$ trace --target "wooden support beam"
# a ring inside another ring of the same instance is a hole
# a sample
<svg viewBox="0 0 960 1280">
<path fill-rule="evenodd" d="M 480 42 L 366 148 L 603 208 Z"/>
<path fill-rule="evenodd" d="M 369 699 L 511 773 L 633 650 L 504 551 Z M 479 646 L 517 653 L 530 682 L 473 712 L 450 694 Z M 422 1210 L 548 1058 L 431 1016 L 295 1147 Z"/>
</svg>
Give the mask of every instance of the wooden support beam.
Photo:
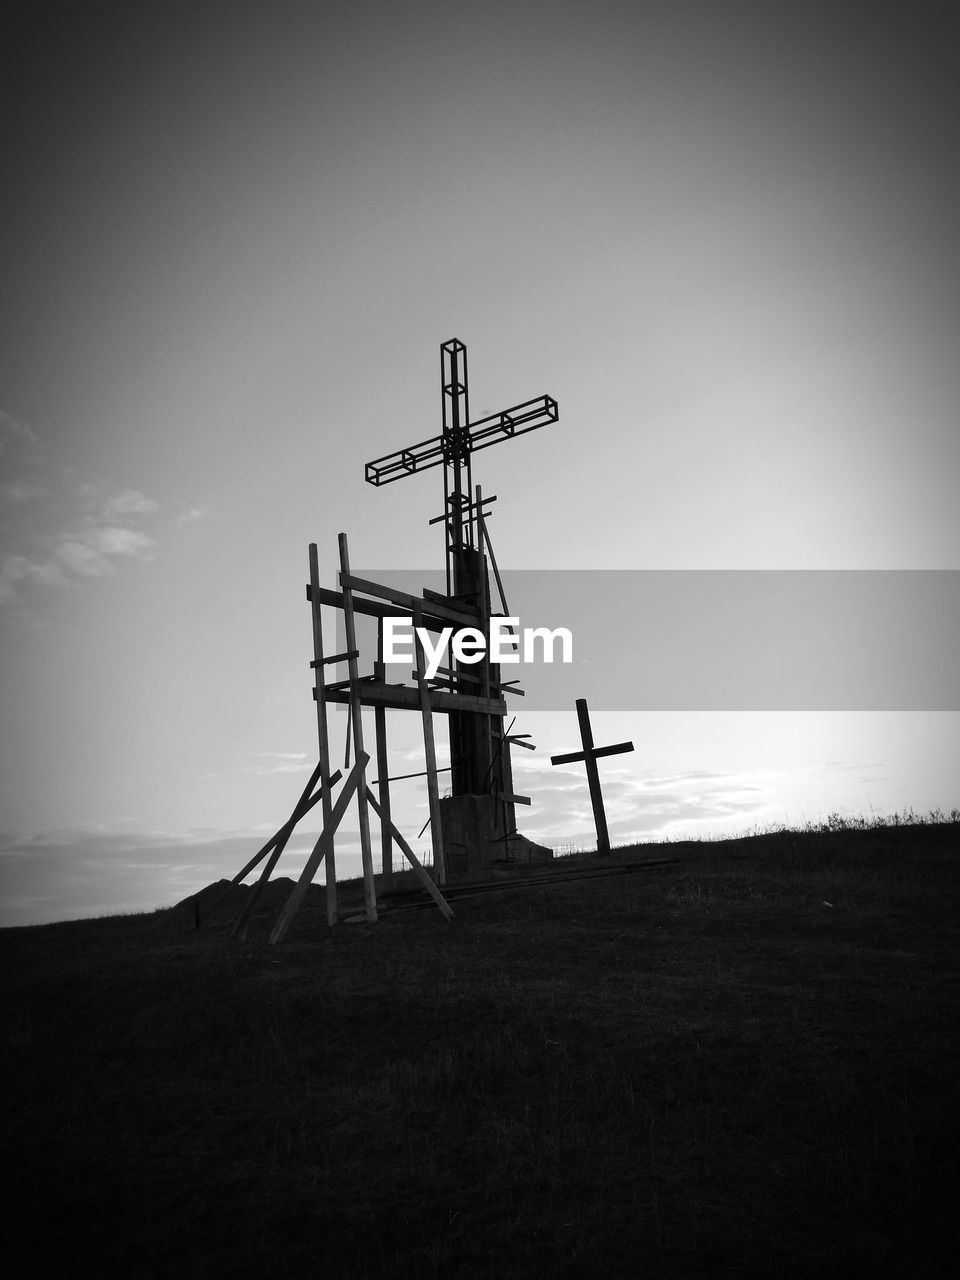
<svg viewBox="0 0 960 1280">
<path fill-rule="evenodd" d="M 311 661 L 310 667 L 315 669 L 319 666 L 333 664 L 349 660 L 350 658 L 359 656 L 359 650 L 354 650 L 349 652 L 341 653 L 322 658 L 318 660 Z"/>
<path fill-rule="evenodd" d="M 324 661 L 318 555 L 317 544 L 309 545 L 309 565 L 310 583 L 307 594 L 311 599 L 311 610 L 315 679 L 314 696 L 316 703 L 318 747 L 323 804 L 322 814 L 324 828 L 330 824 L 332 808 L 331 792 L 333 781 L 330 771 L 330 758 L 326 704 L 324 696 Z M 325 866 L 327 924 L 331 927 L 336 924 L 338 916 L 338 898 L 335 853 L 332 844 Z"/>
<path fill-rule="evenodd" d="M 361 785 L 357 793 L 358 818 L 367 920 L 373 922 L 377 920 L 376 894 L 372 858 L 366 788 L 361 774 Z M 348 652 L 358 652 L 353 606 L 353 589 L 351 581 L 347 536 L 342 531 L 338 537 L 341 569 L 340 577 L 343 588 L 345 633 Z M 363 747 L 362 705 L 358 695 L 359 675 L 356 656 L 347 660 L 351 684 L 350 697 L 350 718 L 353 731 L 354 748 L 357 759 L 366 758 Z"/>
<path fill-rule="evenodd" d="M 384 888 L 393 888 L 393 842 L 390 823 L 391 812 L 386 724 L 386 708 L 381 704 L 374 708 L 376 748 L 378 777 L 376 783 L 379 789 L 379 802 L 381 842 L 381 879 Z M 385 676 L 383 657 L 383 621 L 378 619 L 377 636 L 377 657 L 374 667 L 374 676 L 382 682 Z"/>
<path fill-rule="evenodd" d="M 354 598 L 354 613 L 380 618 L 391 617 L 404 617 L 412 619 L 412 611 L 396 605 L 391 606 L 378 600 L 369 600 L 361 596 Z M 306 585 L 307 600 L 312 603 L 313 598 L 317 598 L 318 603 L 339 609 L 343 609 L 343 596 L 342 592 L 319 586 L 313 589 L 310 583 Z M 434 615 L 429 606 L 423 615 L 422 627 L 433 632 L 440 632 L 450 625 L 449 621 L 445 621 Z"/>
<path fill-rule="evenodd" d="M 502 581 L 487 529 L 485 521 L 480 520 L 481 542 L 486 544 L 487 549 L 497 585 L 504 616 L 510 616 Z"/>
<path fill-rule="evenodd" d="M 478 685 L 482 683 L 481 676 L 475 672 L 459 671 L 446 667 L 438 666 L 436 670 L 436 676 L 431 679 L 435 680 L 439 678 L 465 680 L 469 683 Z M 417 678 L 417 674 L 415 670 L 412 674 L 413 678 Z"/>
<path fill-rule="evenodd" d="M 327 683 L 324 686 L 325 692 L 344 690 L 349 690 L 355 683 L 364 684 L 375 682 L 377 678 L 374 674 L 366 676 L 358 676 L 356 680 L 349 678 L 344 679 Z M 331 700 L 328 696 L 327 701 Z"/>
<path fill-rule="evenodd" d="M 393 823 L 389 816 L 380 811 L 380 807 L 372 792 L 368 790 L 368 797 L 371 805 L 378 814 L 384 824 L 389 826 L 393 836 L 404 855 L 410 863 L 424 887 L 436 903 L 441 912 L 448 921 L 453 918 L 453 912 L 446 900 L 405 839 Z"/>
<path fill-rule="evenodd" d="M 279 943 L 286 934 L 302 902 L 304 896 L 322 860 L 329 857 L 336 831 L 354 794 L 358 788 L 369 758 L 363 751 L 359 751 L 354 765 L 331 811 L 330 822 L 326 823 L 268 940 L 270 946 Z"/>
<path fill-rule="evenodd" d="M 418 609 L 423 613 L 424 599 L 390 587 L 359 577 L 341 572 L 340 583 L 342 590 L 349 586 L 352 591 L 359 592 L 390 601 L 413 613 Z M 474 626 L 476 622 L 476 614 L 454 609 L 437 601 L 430 601 L 429 612 L 438 618 L 460 626 Z M 422 622 L 415 624 L 421 626 L 426 625 Z"/>
<path fill-rule="evenodd" d="M 437 779 L 437 767 L 431 703 L 432 698 L 444 696 L 431 694 L 424 676 L 425 664 L 423 647 L 415 630 L 414 645 L 417 669 L 427 775 L 428 795 L 434 859 L 434 869 L 439 884 L 446 884 L 446 872 L 439 802 L 439 791 Z M 420 626 L 421 608 L 417 602 L 413 614 L 415 626 Z"/>
<path fill-rule="evenodd" d="M 362 705 L 367 706 L 383 705 L 388 708 L 417 710 L 421 704 L 419 690 L 401 685 L 392 685 L 360 680 L 358 684 L 357 695 Z M 489 715 L 504 716 L 507 707 L 502 699 L 491 698 L 487 700 L 473 694 L 460 694 L 433 689 L 431 693 L 431 703 L 434 710 L 444 712 L 470 712 Z M 324 691 L 326 701 L 347 704 L 350 700 L 350 691 L 343 687 L 328 685 Z"/>
<path fill-rule="evenodd" d="M 471 503 L 465 496 L 461 500 L 460 508 L 461 513 L 465 514 L 470 511 L 477 511 L 477 503 Z M 427 522 L 430 526 L 447 521 L 450 513 L 446 512 L 442 515 L 431 518 Z M 496 495 L 482 498 L 482 506 L 485 506 L 498 500 Z M 484 517 L 490 513 L 481 510 L 480 513 Z"/>
<path fill-rule="evenodd" d="M 202 917 L 197 918 L 197 927 L 212 916 L 232 895 L 234 891 L 246 877 L 276 846 L 281 840 L 285 843 L 293 829 L 303 816 L 321 800 L 321 794 L 310 795 L 320 776 L 320 765 L 314 771 L 290 818 L 257 852 L 233 878 L 225 891 Z M 331 781 L 337 780 L 342 776 L 338 773 Z"/>
<path fill-rule="evenodd" d="M 421 771 L 400 775 L 391 776 L 388 780 L 390 782 L 418 778 L 427 776 L 428 771 Z M 451 770 L 452 766 L 447 766 L 443 767 L 438 767 L 435 772 L 438 774 L 442 772 L 447 772 Z M 379 779 L 376 779 L 372 785 L 376 785 Z"/>
<path fill-rule="evenodd" d="M 243 933 L 246 923 L 258 901 L 264 888 L 275 868 L 297 823 L 315 804 L 323 798 L 321 794 L 309 795 L 320 768 L 318 765 L 291 818 L 277 834 L 273 851 L 267 859 L 259 878 L 248 897 L 231 931 L 231 936 L 237 938 Z M 330 780 L 330 786 L 339 780 L 342 775 L 338 771 Z"/>
</svg>

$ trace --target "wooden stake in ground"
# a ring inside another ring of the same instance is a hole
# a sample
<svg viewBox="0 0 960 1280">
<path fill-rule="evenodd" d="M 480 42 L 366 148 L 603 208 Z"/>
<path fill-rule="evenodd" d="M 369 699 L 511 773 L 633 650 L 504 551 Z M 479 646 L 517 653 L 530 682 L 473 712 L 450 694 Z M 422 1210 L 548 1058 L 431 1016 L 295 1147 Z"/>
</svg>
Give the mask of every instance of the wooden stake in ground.
<svg viewBox="0 0 960 1280">
<path fill-rule="evenodd" d="M 416 675 L 421 703 L 422 725 L 423 729 L 429 806 L 435 878 L 439 885 L 446 884 L 446 871 L 439 798 L 438 774 L 432 716 L 430 691 L 425 677 L 425 659 L 417 628 L 422 627 L 422 612 L 418 602 L 413 610 Z"/>
<path fill-rule="evenodd" d="M 310 593 L 314 650 L 315 693 L 318 736 L 318 746 L 323 794 L 323 826 L 329 826 L 332 809 L 327 715 L 324 694 L 326 660 L 323 649 L 321 606 L 319 596 L 319 573 L 317 544 L 309 544 Z M 326 904 L 328 925 L 332 926 L 337 923 L 337 887 L 335 851 L 331 845 L 325 864 Z"/>
<path fill-rule="evenodd" d="M 357 754 L 355 763 L 343 786 L 336 802 L 332 808 L 329 823 L 325 825 L 277 922 L 268 940 L 269 946 L 281 942 L 296 914 L 320 864 L 333 846 L 335 834 L 351 800 L 364 780 L 364 771 L 370 758 L 361 749 Z"/>
<path fill-rule="evenodd" d="M 596 828 L 598 853 L 607 855 L 611 852 L 598 770 L 596 761 L 600 757 L 634 751 L 633 741 L 598 748 L 594 746 L 586 699 L 576 699 L 576 706 L 583 749 L 579 752 L 567 753 L 551 757 L 551 765 L 558 765 L 583 761 L 586 765 L 587 775 Z"/>
<path fill-rule="evenodd" d="M 390 889 L 393 885 L 391 809 L 389 786 L 389 771 L 386 730 L 386 708 L 381 705 L 374 708 L 377 765 L 378 771 L 379 799 L 378 813 L 381 817 L 381 876 L 384 889 Z M 377 681 L 384 682 L 386 673 L 383 657 L 383 618 L 378 620 L 377 641 L 377 659 L 374 665 L 374 676 Z"/>
<path fill-rule="evenodd" d="M 339 540 L 341 589 L 343 593 L 343 607 L 350 685 L 349 715 L 353 731 L 354 749 L 357 761 L 369 759 L 363 749 L 362 707 L 359 692 L 359 673 L 357 659 L 357 649 L 347 537 L 345 533 L 339 533 Z M 376 895 L 372 859 L 367 797 L 366 779 L 361 774 L 361 784 L 357 790 L 357 802 L 366 913 L 367 920 L 377 922 Z"/>
<path fill-rule="evenodd" d="M 445 919 L 452 919 L 453 913 L 447 902 L 417 858 L 411 847 L 393 823 L 389 815 L 382 811 L 376 798 L 368 786 L 368 800 L 384 824 L 388 824 L 395 839 L 417 875 L 423 886 L 436 903 Z"/>
</svg>

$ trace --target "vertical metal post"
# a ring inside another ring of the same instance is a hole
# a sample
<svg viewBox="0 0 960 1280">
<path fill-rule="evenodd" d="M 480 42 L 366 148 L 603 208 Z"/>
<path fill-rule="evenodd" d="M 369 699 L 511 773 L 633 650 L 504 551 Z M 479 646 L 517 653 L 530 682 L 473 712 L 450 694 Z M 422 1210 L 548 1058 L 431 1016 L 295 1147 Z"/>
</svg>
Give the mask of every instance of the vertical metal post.
<svg viewBox="0 0 960 1280">
<path fill-rule="evenodd" d="M 473 544 L 473 516 L 469 506 L 472 484 L 469 430 L 469 398 L 467 376 L 467 356 L 465 344 L 455 338 L 441 344 L 441 365 L 444 472 L 445 521 L 447 552 L 447 595 L 459 590 L 464 548 Z"/>
</svg>

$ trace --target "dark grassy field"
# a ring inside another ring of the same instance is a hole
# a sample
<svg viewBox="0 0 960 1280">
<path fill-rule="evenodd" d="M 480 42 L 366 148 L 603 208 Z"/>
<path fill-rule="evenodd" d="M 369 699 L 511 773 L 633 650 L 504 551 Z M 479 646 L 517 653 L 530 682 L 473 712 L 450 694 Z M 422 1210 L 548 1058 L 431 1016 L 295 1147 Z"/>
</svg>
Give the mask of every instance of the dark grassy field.
<svg viewBox="0 0 960 1280">
<path fill-rule="evenodd" d="M 960 825 L 940 824 L 769 835 L 704 845 L 643 846 L 629 856 L 681 856 L 681 865 L 628 876 L 490 895 L 457 903 L 453 925 L 424 910 L 327 930 L 319 889 L 280 948 L 263 945 L 278 905 L 254 917 L 247 942 L 230 940 L 231 908 L 194 934 L 189 910 L 2 931 L 6 1075 L 5 1160 L 16 1184 L 5 1200 L 5 1257 L 17 1277 L 460 1277 L 911 1277 L 954 1275 L 958 1213 Z"/>
</svg>

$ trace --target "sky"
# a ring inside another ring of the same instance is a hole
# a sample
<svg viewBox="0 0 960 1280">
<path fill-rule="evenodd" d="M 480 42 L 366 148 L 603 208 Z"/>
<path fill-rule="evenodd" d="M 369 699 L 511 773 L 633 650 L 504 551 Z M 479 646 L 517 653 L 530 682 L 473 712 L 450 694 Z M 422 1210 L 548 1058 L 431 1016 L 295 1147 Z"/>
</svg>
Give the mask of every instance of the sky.
<svg viewBox="0 0 960 1280">
<path fill-rule="evenodd" d="M 323 582 L 335 586 L 338 532 L 348 533 L 352 566 L 388 574 L 442 568 L 439 469 L 378 489 L 363 483 L 363 463 L 440 430 L 439 343 L 454 336 L 467 343 L 474 418 L 547 393 L 559 401 L 559 422 L 476 455 L 473 479 L 498 497 L 490 527 L 500 565 L 514 571 L 616 571 L 636 587 L 645 571 L 918 571 L 943 572 L 944 615 L 924 614 L 929 635 L 952 634 L 960 553 L 956 490 L 959 458 L 957 87 L 949 6 L 939 4 L 617 3 L 152 3 L 12 4 L 0 97 L 5 230 L 0 245 L 0 924 L 26 924 L 165 905 L 236 871 L 287 817 L 316 761 L 306 547 L 317 541 Z M 613 843 L 747 831 L 826 816 L 956 807 L 960 728 L 955 669 L 944 671 L 942 702 L 825 706 L 704 702 L 678 709 L 636 701 L 594 712 L 595 740 L 636 745 L 601 765 Z M 592 817 L 582 767 L 550 768 L 549 755 L 577 747 L 576 697 L 592 697 L 605 663 L 629 680 L 696 636 L 711 607 L 658 616 L 632 587 L 631 642 L 572 665 L 560 704 L 516 711 L 539 750 L 516 753 L 517 789 L 532 796 L 520 829 L 558 849 L 590 845 Z M 390 716 L 394 771 L 423 767 L 418 717 Z M 413 837 L 428 813 L 422 781 L 396 786 L 398 825 Z M 295 875 L 317 834 L 307 820 L 277 871 Z M 357 873 L 356 834 L 345 828 L 338 866 Z M 844 640 L 851 663 L 872 645 L 863 633 Z"/>
</svg>

